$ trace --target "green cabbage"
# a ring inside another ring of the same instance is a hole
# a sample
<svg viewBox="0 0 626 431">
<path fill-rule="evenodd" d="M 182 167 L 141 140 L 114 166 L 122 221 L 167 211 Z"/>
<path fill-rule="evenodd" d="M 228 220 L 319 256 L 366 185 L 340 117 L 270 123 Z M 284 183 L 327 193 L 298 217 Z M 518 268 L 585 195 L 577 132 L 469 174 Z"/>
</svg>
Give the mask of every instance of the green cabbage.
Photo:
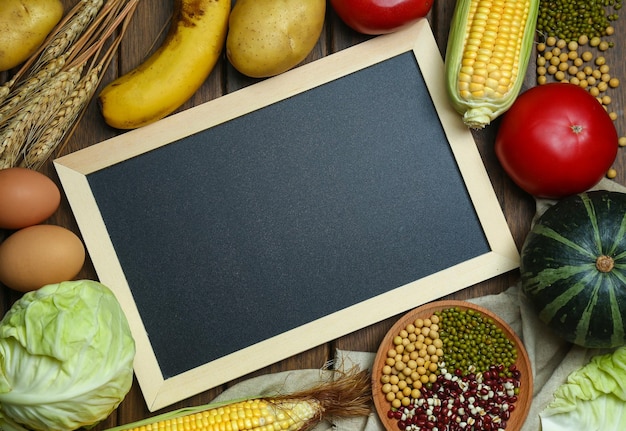
<svg viewBox="0 0 626 431">
<path fill-rule="evenodd" d="M 626 347 L 622 347 L 611 353 L 595 356 L 588 364 L 569 375 L 566 383 L 562 385 L 555 391 L 554 399 L 540 415 L 543 431 L 599 430 L 608 431 L 614 430 L 621 431 L 626 429 Z"/>
<path fill-rule="evenodd" d="M 116 298 L 108 288 L 96 281 L 82 280 L 49 285 L 25 294 L 12 307 L 0 322 L 0 428 L 6 431 L 28 429 L 35 431 L 71 430 L 94 425 L 107 417 L 125 397 L 132 386 L 135 345 L 125 316 Z"/>
</svg>

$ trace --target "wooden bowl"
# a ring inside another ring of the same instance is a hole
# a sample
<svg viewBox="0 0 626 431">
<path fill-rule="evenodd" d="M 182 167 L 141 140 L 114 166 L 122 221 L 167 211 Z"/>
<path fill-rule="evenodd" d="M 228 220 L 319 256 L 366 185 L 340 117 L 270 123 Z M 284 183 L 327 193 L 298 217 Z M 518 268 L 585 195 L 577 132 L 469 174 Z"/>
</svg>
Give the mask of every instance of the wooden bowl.
<svg viewBox="0 0 626 431">
<path fill-rule="evenodd" d="M 381 375 L 387 356 L 387 352 L 394 347 L 393 338 L 410 323 L 414 322 L 418 318 L 425 318 L 440 310 L 456 307 L 461 310 L 473 309 L 492 319 L 495 324 L 502 330 L 509 340 L 513 341 L 517 349 L 517 359 L 515 364 L 521 372 L 520 385 L 518 399 L 507 423 L 506 430 L 511 431 L 520 430 L 528 414 L 532 400 L 533 384 L 531 364 L 523 344 L 516 334 L 501 318 L 489 310 L 465 301 L 444 300 L 426 304 L 415 309 L 405 315 L 388 331 L 379 348 L 372 369 L 372 392 L 374 404 L 379 417 L 387 431 L 399 431 L 397 420 L 388 418 L 387 414 L 391 407 L 390 403 L 386 399 L 382 390 Z M 445 362 L 445 352 L 443 358 Z"/>
</svg>

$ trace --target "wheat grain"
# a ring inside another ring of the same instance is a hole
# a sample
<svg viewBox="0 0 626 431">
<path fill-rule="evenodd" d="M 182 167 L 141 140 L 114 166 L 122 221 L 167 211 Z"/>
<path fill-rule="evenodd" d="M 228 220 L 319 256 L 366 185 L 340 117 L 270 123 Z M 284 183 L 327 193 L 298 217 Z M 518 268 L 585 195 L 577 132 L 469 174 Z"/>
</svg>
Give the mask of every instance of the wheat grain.
<svg viewBox="0 0 626 431">
<path fill-rule="evenodd" d="M 48 124 L 58 107 L 55 102 L 66 98 L 75 87 L 80 79 L 83 67 L 79 66 L 68 70 L 60 72 L 51 79 L 48 84 L 30 98 L 28 103 L 22 106 L 12 118 L 3 125 L 0 134 L 0 169 L 16 166 L 19 155 L 24 145 L 28 145 L 27 137 L 31 129 L 43 124 Z"/>
<path fill-rule="evenodd" d="M 23 159 L 20 166 L 33 169 L 37 169 L 48 159 L 50 155 L 58 146 L 84 110 L 91 99 L 98 85 L 100 79 L 99 74 L 101 70 L 101 66 L 93 68 L 81 79 L 72 92 L 65 100 L 50 121 L 42 131 L 28 140 L 33 143 L 25 149 Z"/>
<path fill-rule="evenodd" d="M 30 114 L 28 111 L 21 111 L 3 130 L 0 134 L 1 143 L 0 144 L 0 169 L 5 169 L 15 166 L 17 158 L 19 154 L 19 147 L 17 144 L 20 137 L 20 132 L 24 129 L 23 125 L 27 122 Z"/>
<path fill-rule="evenodd" d="M 0 104 L 4 102 L 9 95 L 11 91 L 11 87 L 15 84 L 15 79 L 11 79 L 0 86 Z"/>
</svg>

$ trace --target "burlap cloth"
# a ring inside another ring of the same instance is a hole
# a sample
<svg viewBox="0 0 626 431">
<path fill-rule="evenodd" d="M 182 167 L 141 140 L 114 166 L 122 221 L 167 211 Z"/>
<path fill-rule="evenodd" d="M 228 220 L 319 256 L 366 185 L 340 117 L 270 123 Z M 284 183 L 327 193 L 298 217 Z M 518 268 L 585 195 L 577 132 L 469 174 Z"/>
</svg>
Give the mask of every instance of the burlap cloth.
<svg viewBox="0 0 626 431">
<path fill-rule="evenodd" d="M 539 414 L 551 402 L 555 390 L 566 381 L 567 376 L 572 372 L 586 365 L 598 351 L 570 345 L 551 333 L 537 318 L 528 301 L 517 284 L 499 294 L 480 297 L 468 300 L 495 312 L 510 325 L 522 340 L 528 353 L 532 365 L 534 382 L 533 401 L 522 431 L 536 431 L 541 429 Z M 250 396 L 267 396 L 290 393 L 333 378 L 333 372 L 327 369 L 304 369 L 260 376 L 242 382 L 228 389 L 213 401 L 225 401 Z M 368 417 L 352 419 L 330 418 L 315 427 L 313 431 L 385 431 L 372 406 L 372 411 Z M 356 364 L 362 369 L 371 368 L 376 352 L 361 352 L 337 350 L 332 368 L 349 370 Z M 626 192 L 626 188 L 610 180 L 603 180 L 593 189 L 602 189 Z M 535 220 L 555 201 L 537 200 Z"/>
</svg>

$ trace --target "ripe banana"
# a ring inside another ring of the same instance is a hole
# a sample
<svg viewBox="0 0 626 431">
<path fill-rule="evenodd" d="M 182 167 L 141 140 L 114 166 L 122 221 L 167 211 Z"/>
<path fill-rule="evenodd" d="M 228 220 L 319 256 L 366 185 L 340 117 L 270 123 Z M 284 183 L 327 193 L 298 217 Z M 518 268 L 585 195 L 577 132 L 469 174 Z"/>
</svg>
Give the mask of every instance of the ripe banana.
<svg viewBox="0 0 626 431">
<path fill-rule="evenodd" d="M 187 101 L 200 87 L 212 71 L 220 56 L 225 42 L 231 5 L 231 0 L 175 0 L 171 24 L 163 44 L 146 60 L 136 68 L 108 84 L 100 93 L 98 99 L 102 114 L 107 124 L 118 129 L 134 129 L 156 121 L 170 114 Z"/>
</svg>

